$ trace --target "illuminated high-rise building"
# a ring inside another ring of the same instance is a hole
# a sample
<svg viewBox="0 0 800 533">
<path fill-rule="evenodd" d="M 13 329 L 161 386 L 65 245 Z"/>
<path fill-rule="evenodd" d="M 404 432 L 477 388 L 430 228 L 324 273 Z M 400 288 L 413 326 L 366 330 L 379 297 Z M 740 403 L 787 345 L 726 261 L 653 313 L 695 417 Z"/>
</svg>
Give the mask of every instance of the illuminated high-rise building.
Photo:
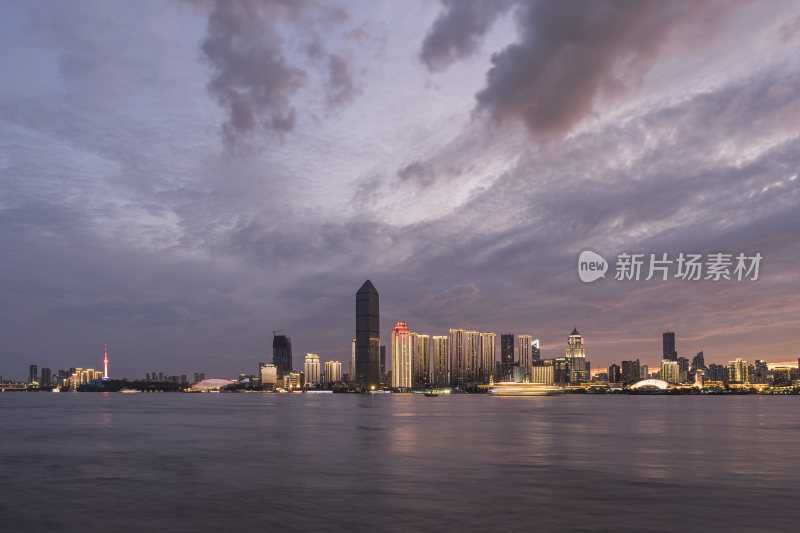
<svg viewBox="0 0 800 533">
<path fill-rule="evenodd" d="M 338 383 L 342 381 L 342 363 L 339 361 L 327 361 L 325 364 L 325 383 L 331 384 Z"/>
<path fill-rule="evenodd" d="M 480 382 L 487 383 L 491 380 L 495 379 L 496 367 L 496 334 L 491 332 L 480 333 L 480 372 L 478 377 Z"/>
<path fill-rule="evenodd" d="M 432 336 L 432 359 L 433 375 L 432 377 L 434 386 L 443 387 L 450 383 L 448 368 L 449 354 L 449 338 L 446 336 Z"/>
<path fill-rule="evenodd" d="M 512 378 L 514 363 L 514 334 L 501 334 L 501 363 L 502 373 L 501 380 L 509 380 Z"/>
<path fill-rule="evenodd" d="M 288 372 L 282 381 L 284 386 L 287 390 L 292 390 L 301 388 L 302 384 L 302 376 L 300 372 L 293 372 Z"/>
<path fill-rule="evenodd" d="M 428 386 L 430 382 L 430 335 L 413 333 L 411 334 L 412 342 L 412 387 L 417 388 L 424 388 Z"/>
<path fill-rule="evenodd" d="M 470 331 L 459 329 L 451 329 L 449 336 L 450 364 L 450 380 L 452 385 L 462 387 L 466 386 L 477 381 L 478 371 L 480 360 L 480 333 L 476 331 Z"/>
<path fill-rule="evenodd" d="M 273 341 L 273 357 L 272 362 L 277 367 L 278 375 L 281 379 L 287 374 L 292 371 L 292 353 L 291 340 L 288 336 L 274 334 Z"/>
<path fill-rule="evenodd" d="M 677 353 L 675 347 L 675 332 L 664 332 L 662 336 L 662 359 L 669 360 L 677 361 Z"/>
<path fill-rule="evenodd" d="M 728 382 L 732 384 L 748 384 L 748 363 L 740 358 L 729 362 Z"/>
<path fill-rule="evenodd" d="M 678 384 L 680 381 L 680 372 L 678 363 L 676 360 L 662 359 L 660 367 L 660 379 L 672 384 Z"/>
<path fill-rule="evenodd" d="M 275 385 L 278 379 L 278 373 L 276 365 L 272 364 L 261 363 L 259 369 L 262 387 L 272 389 Z M 195 374 L 195 380 L 197 380 L 198 374 Z M 200 375 L 205 379 L 204 373 Z"/>
<path fill-rule="evenodd" d="M 586 369 L 585 349 L 583 345 L 583 339 L 575 327 L 568 338 L 568 344 L 565 357 L 569 368 L 569 382 L 574 383 L 579 383 L 588 381 L 588 373 Z"/>
<path fill-rule="evenodd" d="M 304 370 L 305 383 L 310 386 L 314 386 L 321 383 L 320 368 L 320 362 L 318 354 L 307 353 L 305 357 Z"/>
<path fill-rule="evenodd" d="M 522 371 L 523 379 L 526 379 L 530 376 L 532 363 L 531 353 L 532 345 L 532 335 L 518 335 L 517 339 L 519 354 L 519 365 Z"/>
<path fill-rule="evenodd" d="M 555 381 L 555 369 L 553 361 L 549 361 L 536 360 L 531 368 L 531 374 L 529 379 L 531 383 L 539 383 L 547 385 L 553 385 Z"/>
<path fill-rule="evenodd" d="M 370 280 L 366 280 L 356 294 L 356 380 L 359 386 L 366 388 L 377 388 L 380 383 L 380 334 L 379 311 L 379 297 L 378 292 Z"/>
<path fill-rule="evenodd" d="M 412 355 L 413 349 L 412 334 L 406 322 L 398 321 L 392 331 L 391 336 L 391 352 L 392 370 L 391 375 L 392 379 L 391 386 L 394 388 L 411 388 L 412 384 Z"/>
<path fill-rule="evenodd" d="M 533 339 L 532 344 L 531 354 L 532 364 L 536 364 L 534 363 L 541 360 L 541 356 L 540 343 L 539 339 Z"/>
</svg>

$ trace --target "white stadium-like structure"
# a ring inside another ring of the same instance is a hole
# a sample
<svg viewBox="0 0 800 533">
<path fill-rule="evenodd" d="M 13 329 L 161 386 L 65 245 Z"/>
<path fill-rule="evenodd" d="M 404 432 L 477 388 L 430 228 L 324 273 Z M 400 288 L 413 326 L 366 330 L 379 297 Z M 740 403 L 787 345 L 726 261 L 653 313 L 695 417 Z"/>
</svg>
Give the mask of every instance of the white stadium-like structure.
<svg viewBox="0 0 800 533">
<path fill-rule="evenodd" d="M 658 379 L 647 379 L 638 382 L 632 385 L 630 389 L 638 389 L 648 387 L 653 388 L 657 388 L 663 390 L 668 388 L 669 384 L 665 381 Z"/>
<path fill-rule="evenodd" d="M 236 383 L 235 381 L 223 378 L 210 378 L 201 381 L 192 385 L 191 390 L 204 391 L 218 390 L 228 385 Z"/>
</svg>

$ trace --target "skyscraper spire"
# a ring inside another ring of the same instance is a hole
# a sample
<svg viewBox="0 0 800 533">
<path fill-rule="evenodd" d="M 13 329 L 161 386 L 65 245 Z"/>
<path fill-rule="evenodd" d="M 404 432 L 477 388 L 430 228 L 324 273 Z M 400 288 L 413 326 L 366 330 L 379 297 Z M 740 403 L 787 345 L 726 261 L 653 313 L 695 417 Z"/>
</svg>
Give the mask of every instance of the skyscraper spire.
<svg viewBox="0 0 800 533">
<path fill-rule="evenodd" d="M 108 357 L 107 344 L 105 344 L 104 367 L 104 374 L 103 379 L 108 379 Z"/>
</svg>

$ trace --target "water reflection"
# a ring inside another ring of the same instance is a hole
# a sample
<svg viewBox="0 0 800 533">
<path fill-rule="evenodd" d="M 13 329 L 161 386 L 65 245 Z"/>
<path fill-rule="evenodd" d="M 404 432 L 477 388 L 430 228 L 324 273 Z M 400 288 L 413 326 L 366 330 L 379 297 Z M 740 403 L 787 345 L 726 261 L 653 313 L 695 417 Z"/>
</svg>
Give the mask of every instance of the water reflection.
<svg viewBox="0 0 800 533">
<path fill-rule="evenodd" d="M 256 529 L 386 531 L 507 529 L 512 530 L 792 530 L 800 484 L 791 474 L 800 466 L 796 445 L 800 434 L 795 397 L 690 397 L 572 396 L 537 398 L 494 398 L 477 394 L 432 398 L 416 395 L 198 395 L 2 394 L 3 435 L 0 439 L 1 516 L 38 516 L 37 527 L 76 531 L 98 528 L 157 530 L 172 519 L 187 529 Z M 688 504 L 701 506 L 688 522 L 683 511 Z"/>
</svg>

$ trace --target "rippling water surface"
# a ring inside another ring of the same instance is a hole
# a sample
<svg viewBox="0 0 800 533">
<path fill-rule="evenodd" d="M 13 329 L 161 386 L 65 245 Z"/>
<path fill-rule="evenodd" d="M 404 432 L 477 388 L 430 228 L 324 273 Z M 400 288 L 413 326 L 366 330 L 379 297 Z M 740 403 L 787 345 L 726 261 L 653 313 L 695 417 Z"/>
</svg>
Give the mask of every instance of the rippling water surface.
<svg viewBox="0 0 800 533">
<path fill-rule="evenodd" d="M 0 530 L 115 531 L 261 530 L 440 531 L 450 530 L 589 531 L 795 531 L 800 517 L 800 398 L 756 396 L 701 397 L 572 395 L 536 398 L 504 398 L 470 395 L 431 398 L 420 395 L 180 394 L 0 393 Z"/>
</svg>

